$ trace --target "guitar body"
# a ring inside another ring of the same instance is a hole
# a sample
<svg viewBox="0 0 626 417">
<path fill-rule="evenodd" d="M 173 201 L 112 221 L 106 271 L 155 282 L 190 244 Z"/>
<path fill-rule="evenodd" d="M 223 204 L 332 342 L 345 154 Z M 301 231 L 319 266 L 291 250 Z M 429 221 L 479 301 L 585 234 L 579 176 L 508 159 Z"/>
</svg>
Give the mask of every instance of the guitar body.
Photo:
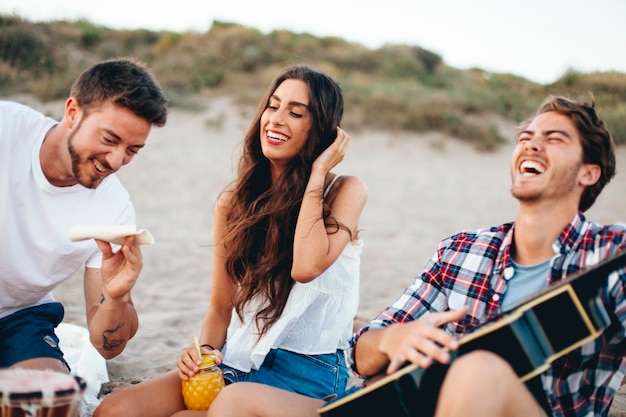
<svg viewBox="0 0 626 417">
<path fill-rule="evenodd" d="M 598 289 L 604 284 L 609 273 L 626 264 L 626 251 L 571 276 L 528 298 L 518 307 L 460 339 L 459 346 L 452 359 L 472 351 L 487 350 L 500 356 L 508 362 L 523 382 L 533 391 L 529 384 L 537 382 L 537 377 L 548 369 L 553 361 L 599 336 L 610 325 L 610 318 L 598 296 Z M 420 417 L 433 417 L 439 390 L 448 366 L 434 363 L 428 369 L 422 369 L 412 364 L 404 367 L 393 374 L 381 378 L 359 390 L 333 400 L 317 411 L 322 417 L 383 416 Z"/>
<path fill-rule="evenodd" d="M 448 366 L 439 364 L 434 364 L 427 369 L 422 369 L 412 365 L 407 366 L 392 375 L 383 378 L 345 397 L 339 398 L 329 403 L 318 411 L 321 416 L 328 417 L 377 416 L 412 417 L 429 417 L 433 415 L 439 390 Z"/>
</svg>

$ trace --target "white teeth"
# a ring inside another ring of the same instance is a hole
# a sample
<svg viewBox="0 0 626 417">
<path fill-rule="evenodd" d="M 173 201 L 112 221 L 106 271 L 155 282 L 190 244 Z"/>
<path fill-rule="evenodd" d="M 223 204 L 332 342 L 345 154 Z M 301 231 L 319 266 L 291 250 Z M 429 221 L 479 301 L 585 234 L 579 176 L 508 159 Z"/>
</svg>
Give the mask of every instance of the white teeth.
<svg viewBox="0 0 626 417">
<path fill-rule="evenodd" d="M 288 140 L 288 137 L 279 133 L 273 132 L 267 132 L 267 136 L 272 139 L 274 140 L 278 140 L 279 141 L 284 142 Z"/>
<path fill-rule="evenodd" d="M 97 171 L 103 173 L 106 171 L 106 167 L 105 169 L 98 161 L 94 160 L 94 165 Z"/>
<path fill-rule="evenodd" d="M 523 161 L 520 167 L 520 172 L 525 175 L 535 175 L 543 173 L 545 171 L 545 167 L 539 163 L 532 161 Z"/>
</svg>

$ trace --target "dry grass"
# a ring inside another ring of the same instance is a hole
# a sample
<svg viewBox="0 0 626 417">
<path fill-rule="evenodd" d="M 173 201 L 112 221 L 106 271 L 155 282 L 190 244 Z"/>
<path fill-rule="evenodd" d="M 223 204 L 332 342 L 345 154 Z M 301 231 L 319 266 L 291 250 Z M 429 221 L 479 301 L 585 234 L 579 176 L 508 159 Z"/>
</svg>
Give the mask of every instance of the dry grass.
<svg viewBox="0 0 626 417">
<path fill-rule="evenodd" d="M 12 15 L 0 15 L 0 95 L 32 93 L 42 100 L 62 98 L 66 95 L 75 76 L 87 66 L 107 58 L 132 55 L 145 61 L 153 70 L 168 95 L 172 106 L 195 108 L 197 95 L 230 93 L 243 106 L 253 106 L 277 70 L 292 63 L 306 63 L 327 71 L 343 85 L 346 102 L 346 112 L 343 125 L 352 129 L 370 128 L 413 132 L 440 131 L 471 143 L 479 150 L 492 150 L 507 139 L 502 137 L 493 119 L 497 117 L 516 122 L 527 118 L 548 94 L 566 95 L 575 98 L 594 96 L 600 113 L 610 126 L 618 144 L 626 143 L 626 106 L 621 99 L 626 96 L 626 73 L 566 73 L 552 85 L 541 85 L 511 74 L 496 74 L 477 69 L 463 71 L 447 66 L 440 56 L 417 46 L 405 45 L 387 45 L 375 50 L 334 37 L 318 37 L 305 33 L 295 33 L 282 30 L 264 34 L 255 29 L 225 22 L 214 22 L 210 30 L 204 33 L 137 30 L 119 31 L 96 25 L 88 21 L 33 23 Z"/>
</svg>

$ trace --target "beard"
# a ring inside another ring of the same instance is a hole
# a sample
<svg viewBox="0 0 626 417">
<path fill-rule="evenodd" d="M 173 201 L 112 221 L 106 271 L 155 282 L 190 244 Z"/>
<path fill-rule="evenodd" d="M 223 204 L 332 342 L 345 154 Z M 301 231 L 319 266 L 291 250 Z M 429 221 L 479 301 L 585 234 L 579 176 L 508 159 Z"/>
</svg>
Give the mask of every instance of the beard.
<svg viewBox="0 0 626 417">
<path fill-rule="evenodd" d="M 580 171 L 581 163 L 574 166 L 570 166 L 562 169 L 553 175 L 552 181 L 544 187 L 530 187 L 522 188 L 517 186 L 513 176 L 513 182 L 511 188 L 511 195 L 521 202 L 534 203 L 545 201 L 556 201 L 562 197 L 570 195 L 576 189 L 578 182 L 578 174 Z"/>
<path fill-rule="evenodd" d="M 102 182 L 102 177 L 83 175 L 81 172 L 81 166 L 89 160 L 87 158 L 83 159 L 79 154 L 73 145 L 73 140 L 76 134 L 82 125 L 83 119 L 81 118 L 76 127 L 69 133 L 67 141 L 68 141 L 68 151 L 71 158 L 72 168 L 72 173 L 78 184 L 79 184 L 87 188 L 94 189 Z"/>
</svg>

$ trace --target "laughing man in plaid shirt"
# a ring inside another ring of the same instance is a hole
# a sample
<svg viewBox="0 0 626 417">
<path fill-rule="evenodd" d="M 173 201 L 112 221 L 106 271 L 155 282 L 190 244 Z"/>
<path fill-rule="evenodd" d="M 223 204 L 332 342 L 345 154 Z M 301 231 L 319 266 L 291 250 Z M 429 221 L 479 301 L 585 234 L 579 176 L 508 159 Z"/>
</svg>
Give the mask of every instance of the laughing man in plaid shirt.
<svg viewBox="0 0 626 417">
<path fill-rule="evenodd" d="M 448 363 L 450 356 L 444 348 L 455 350 L 461 337 L 533 293 L 577 271 L 622 251 L 626 246 L 626 228 L 616 225 L 602 226 L 587 220 L 583 215 L 615 173 L 614 143 L 605 125 L 598 117 L 592 105 L 578 103 L 562 97 L 550 97 L 539 109 L 535 116 L 521 125 L 511 163 L 512 195 L 519 200 L 519 210 L 515 222 L 477 231 L 460 233 L 443 240 L 421 274 L 392 305 L 357 333 L 353 340 L 354 367 L 361 375 L 369 376 L 397 371 L 407 361 L 423 367 L 429 366 L 432 360 Z M 601 288 L 600 297 L 608 311 L 612 324 L 601 336 L 552 363 L 550 369 L 541 375 L 538 392 L 535 397 L 504 360 L 489 351 L 471 351 L 452 362 L 441 385 L 435 416 L 606 416 L 626 371 L 624 352 L 626 345 L 626 274 L 623 268 L 609 275 L 608 284 Z"/>
</svg>

